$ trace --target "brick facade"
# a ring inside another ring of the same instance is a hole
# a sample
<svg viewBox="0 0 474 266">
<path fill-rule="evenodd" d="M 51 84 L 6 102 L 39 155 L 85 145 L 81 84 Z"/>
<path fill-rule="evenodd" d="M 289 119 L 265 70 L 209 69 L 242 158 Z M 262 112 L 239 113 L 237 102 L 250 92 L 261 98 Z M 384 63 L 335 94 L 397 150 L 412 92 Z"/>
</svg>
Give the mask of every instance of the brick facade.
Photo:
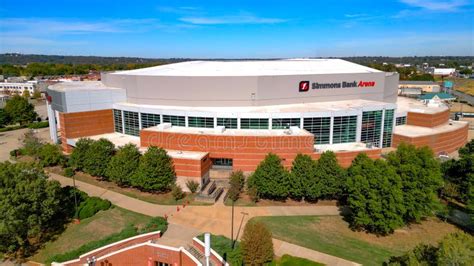
<svg viewBox="0 0 474 266">
<path fill-rule="evenodd" d="M 397 134 L 393 134 L 393 146 L 396 147 L 403 142 L 415 145 L 417 147 L 427 146 L 431 148 L 436 155 L 442 152 L 450 153 L 455 151 L 461 147 L 467 142 L 468 136 L 468 126 L 467 122 L 465 126 L 453 131 L 439 133 L 434 135 L 415 137 L 410 137 Z"/>
<path fill-rule="evenodd" d="M 96 135 L 115 132 L 114 131 L 113 113 L 111 108 L 106 110 L 102 110 L 85 112 L 67 113 L 59 113 L 60 134 L 63 150 L 68 153 L 72 152 L 72 147 L 67 144 L 67 139 L 91 136 Z"/>
<path fill-rule="evenodd" d="M 440 112 L 432 114 L 422 113 L 412 112 L 408 112 L 407 115 L 407 125 L 411 125 L 425 127 L 430 127 L 430 128 L 438 126 L 447 123 L 449 119 L 450 113 L 449 109 L 446 110 L 441 112 Z"/>
</svg>

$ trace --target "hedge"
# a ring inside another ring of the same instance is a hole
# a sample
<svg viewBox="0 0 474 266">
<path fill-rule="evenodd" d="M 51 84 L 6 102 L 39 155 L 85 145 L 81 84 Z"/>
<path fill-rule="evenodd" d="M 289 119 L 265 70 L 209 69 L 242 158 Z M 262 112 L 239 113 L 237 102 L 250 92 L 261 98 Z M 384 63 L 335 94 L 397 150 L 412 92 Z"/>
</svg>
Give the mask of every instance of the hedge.
<svg viewBox="0 0 474 266">
<path fill-rule="evenodd" d="M 35 122 L 28 125 L 28 128 L 32 129 L 36 129 L 49 127 L 49 122 L 47 121 L 43 121 L 41 122 Z"/>
<path fill-rule="evenodd" d="M 79 219 L 83 219 L 91 217 L 101 210 L 106 210 L 110 208 L 111 204 L 111 202 L 97 197 L 89 197 L 79 205 L 76 215 Z"/>
</svg>

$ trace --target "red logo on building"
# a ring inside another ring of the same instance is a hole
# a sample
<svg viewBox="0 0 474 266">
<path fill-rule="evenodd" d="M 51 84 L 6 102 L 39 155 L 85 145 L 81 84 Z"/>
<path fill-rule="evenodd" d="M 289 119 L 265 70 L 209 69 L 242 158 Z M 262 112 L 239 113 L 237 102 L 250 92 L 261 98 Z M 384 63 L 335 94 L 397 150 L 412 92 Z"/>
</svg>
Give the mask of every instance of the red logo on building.
<svg viewBox="0 0 474 266">
<path fill-rule="evenodd" d="M 310 86 L 310 82 L 308 81 L 301 81 L 299 84 L 299 92 L 303 92 L 308 91 Z"/>
</svg>

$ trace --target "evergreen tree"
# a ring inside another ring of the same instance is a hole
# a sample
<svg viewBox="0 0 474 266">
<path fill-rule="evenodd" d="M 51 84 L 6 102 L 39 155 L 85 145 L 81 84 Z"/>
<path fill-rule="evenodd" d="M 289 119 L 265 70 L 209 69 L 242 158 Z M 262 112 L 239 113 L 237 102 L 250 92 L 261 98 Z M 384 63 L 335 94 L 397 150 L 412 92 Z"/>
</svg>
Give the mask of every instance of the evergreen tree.
<svg viewBox="0 0 474 266">
<path fill-rule="evenodd" d="M 372 160 L 365 154 L 361 153 L 355 159 L 348 171 L 348 178 L 347 182 L 348 198 L 347 200 L 350 211 L 348 215 L 351 227 L 355 229 L 364 229 L 370 232 L 383 235 L 393 232 L 395 229 L 404 225 L 403 216 L 405 209 L 403 201 L 402 183 L 394 168 L 382 160 Z"/>
<path fill-rule="evenodd" d="M 245 226 L 240 245 L 245 265 L 262 265 L 273 260 L 274 253 L 273 249 L 272 236 L 271 232 L 269 231 L 263 223 L 256 221 L 251 220 Z"/>
<path fill-rule="evenodd" d="M 318 198 L 327 199 L 337 199 L 341 197 L 346 179 L 346 172 L 338 163 L 335 153 L 331 151 L 327 151 L 322 154 L 320 158 L 317 162 L 315 172 L 315 189 L 318 193 Z"/>
<path fill-rule="evenodd" d="M 6 104 L 4 109 L 7 115 L 10 119 L 10 123 L 18 123 L 24 125 L 33 122 L 38 116 L 34 109 L 34 106 L 28 102 L 28 100 L 18 95 L 14 95 L 13 97 L 8 100 Z"/>
<path fill-rule="evenodd" d="M 315 172 L 316 164 L 314 160 L 308 155 L 298 154 L 293 161 L 290 175 L 289 190 L 289 194 L 291 198 L 296 199 L 300 199 L 304 198 L 313 201 L 317 199 L 319 195 L 319 191 L 315 191 L 311 188 L 314 188 L 316 183 L 315 180 Z"/>
<path fill-rule="evenodd" d="M 432 152 L 428 147 L 416 148 L 412 145 L 402 143 L 398 147 L 396 151 L 389 154 L 387 159 L 388 163 L 395 168 L 402 181 L 405 210 L 404 220 L 407 222 L 419 222 L 423 217 L 432 215 L 439 205 L 439 201 L 437 196 L 437 192 L 443 184 L 441 176 L 441 172 L 439 163 L 434 157 Z"/>
<path fill-rule="evenodd" d="M 254 173 L 249 177 L 248 184 L 249 187 L 253 187 L 257 190 L 258 196 L 262 198 L 273 199 L 285 199 L 288 195 L 288 178 L 289 174 L 288 172 L 281 163 L 281 159 L 277 155 L 270 153 L 265 158 L 258 166 Z"/>
<path fill-rule="evenodd" d="M 132 185 L 145 191 L 155 191 L 160 192 L 169 191 L 175 183 L 176 177 L 172 160 L 164 149 L 152 146 L 150 146 L 143 156 L 140 158 L 139 167 L 132 181 Z"/>
<path fill-rule="evenodd" d="M 126 144 L 118 149 L 117 153 L 113 156 L 109 163 L 107 168 L 106 175 L 110 180 L 116 183 L 120 186 L 127 186 L 131 184 L 133 176 L 136 172 L 138 168 L 141 155 L 137 146 L 133 144 Z"/>
<path fill-rule="evenodd" d="M 109 163 L 111 159 L 115 152 L 115 148 L 114 144 L 105 138 L 102 138 L 97 141 L 93 141 L 89 147 L 86 152 L 86 157 L 84 162 L 84 166 L 83 170 L 93 176 L 97 176 L 99 177 L 106 178 L 106 171 Z"/>
</svg>

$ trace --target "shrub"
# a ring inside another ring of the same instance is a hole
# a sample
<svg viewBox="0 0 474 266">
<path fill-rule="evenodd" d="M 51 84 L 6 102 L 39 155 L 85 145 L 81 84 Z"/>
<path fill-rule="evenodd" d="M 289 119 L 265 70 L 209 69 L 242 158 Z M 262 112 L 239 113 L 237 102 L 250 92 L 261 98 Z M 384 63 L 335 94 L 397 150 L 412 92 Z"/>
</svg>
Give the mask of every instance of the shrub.
<svg viewBox="0 0 474 266">
<path fill-rule="evenodd" d="M 346 180 L 346 171 L 338 163 L 335 153 L 331 151 L 326 151 L 320 157 L 316 164 L 315 171 L 315 183 L 312 184 L 315 194 L 311 195 L 323 199 L 337 199 L 341 197 L 342 193 Z"/>
<path fill-rule="evenodd" d="M 28 125 L 28 128 L 32 129 L 36 129 L 45 128 L 49 127 L 49 122 L 47 121 L 44 121 L 40 122 L 35 122 Z"/>
<path fill-rule="evenodd" d="M 44 144 L 39 150 L 37 155 L 40 160 L 40 164 L 43 166 L 53 166 L 58 165 L 63 163 L 65 159 L 64 155 L 62 153 L 61 148 L 57 145 L 47 143 L 49 144 Z"/>
<path fill-rule="evenodd" d="M 195 193 L 198 189 L 200 184 L 197 182 L 193 180 L 187 180 L 186 183 L 187 188 L 192 192 L 190 193 Z"/>
<path fill-rule="evenodd" d="M 244 229 L 240 245 L 241 245 L 242 254 L 244 263 L 250 265 L 261 265 L 268 262 L 272 261 L 274 256 L 273 246 L 272 239 L 272 234 L 266 227 L 263 223 L 256 221 L 250 220 L 246 225 Z"/>
<path fill-rule="evenodd" d="M 74 176 L 75 173 L 73 168 L 69 167 L 68 167 L 64 169 L 64 174 L 66 177 L 70 177 Z"/>
<path fill-rule="evenodd" d="M 293 161 L 290 175 L 291 181 L 289 184 L 289 194 L 291 198 L 296 199 L 306 198 L 312 200 L 316 200 L 320 193 L 311 193 L 314 189 L 316 185 L 315 175 L 315 171 L 316 163 L 309 155 L 298 154 Z"/>
<path fill-rule="evenodd" d="M 39 151 L 43 144 L 33 131 L 29 130 L 24 134 L 22 141 L 23 145 L 23 150 L 26 155 L 29 155 L 35 157 L 37 156 Z"/>
<path fill-rule="evenodd" d="M 139 233 L 141 234 L 156 231 L 160 231 L 162 235 L 163 234 L 165 233 L 168 227 L 168 223 L 167 220 L 162 217 L 154 217 L 147 223 L 143 229 L 141 229 Z"/>
<path fill-rule="evenodd" d="M 120 186 L 127 186 L 131 184 L 133 176 L 136 172 L 138 168 L 141 155 L 137 146 L 133 144 L 128 144 L 119 148 L 116 154 L 112 158 L 107 166 L 106 175 L 110 180 L 116 183 Z"/>
<path fill-rule="evenodd" d="M 245 179 L 244 175 L 242 171 L 235 171 L 237 172 L 232 172 L 230 176 L 230 187 L 228 192 L 228 196 L 231 200 L 235 202 L 239 197 L 242 190 L 245 184 Z"/>
<path fill-rule="evenodd" d="M 247 192 L 247 193 L 249 196 L 251 200 L 251 201 L 256 202 L 259 200 L 259 197 L 257 189 L 254 187 L 248 187 Z"/>
<path fill-rule="evenodd" d="M 174 187 L 173 185 L 172 192 L 171 190 L 172 194 L 172 195 L 175 200 L 179 200 L 184 198 L 185 196 L 185 195 L 182 189 L 179 185 L 175 185 Z"/>
<path fill-rule="evenodd" d="M 79 205 L 77 212 L 78 212 L 76 216 L 80 219 L 83 219 L 91 217 L 101 210 L 105 210 L 109 209 L 111 205 L 110 201 L 101 199 L 102 198 L 94 197 L 89 197 Z"/>
<path fill-rule="evenodd" d="M 16 157 L 21 155 L 21 149 L 15 149 L 10 151 L 10 155 L 11 157 L 15 157 L 16 159 Z"/>
</svg>

